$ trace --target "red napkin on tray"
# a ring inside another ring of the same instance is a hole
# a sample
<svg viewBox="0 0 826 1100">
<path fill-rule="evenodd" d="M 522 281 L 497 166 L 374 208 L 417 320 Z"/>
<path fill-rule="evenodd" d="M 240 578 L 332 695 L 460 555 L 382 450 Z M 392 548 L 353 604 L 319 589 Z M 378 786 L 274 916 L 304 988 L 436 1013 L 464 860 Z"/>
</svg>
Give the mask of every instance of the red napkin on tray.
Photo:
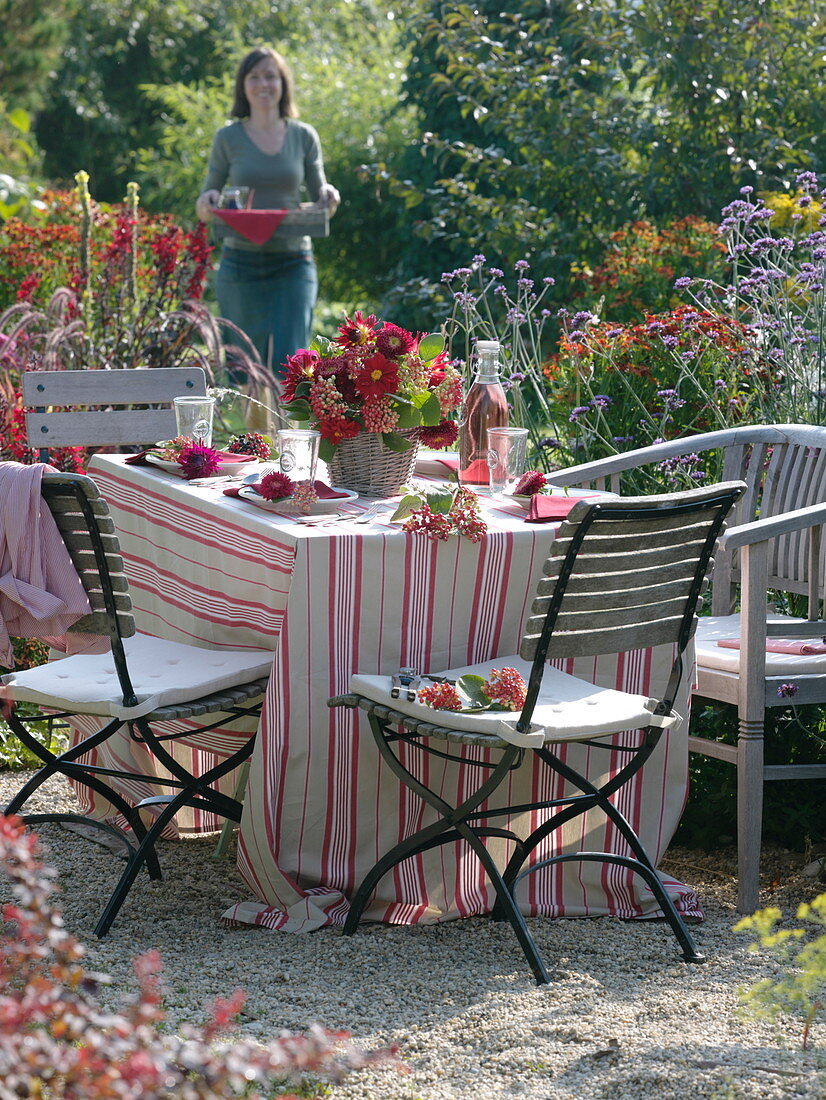
<svg viewBox="0 0 826 1100">
<path fill-rule="evenodd" d="M 767 639 L 765 647 L 766 651 L 770 652 L 794 655 L 809 655 L 826 653 L 826 643 L 801 640 Z M 725 639 L 717 641 L 717 645 L 725 648 L 740 649 L 741 644 L 739 639 Z"/>
<path fill-rule="evenodd" d="M 261 245 L 270 239 L 281 223 L 288 211 L 284 209 L 272 210 L 241 210 L 218 208 L 213 212 L 237 233 L 256 244 Z"/>
<path fill-rule="evenodd" d="M 573 507 L 583 499 L 582 497 L 574 497 L 563 495 L 548 495 L 537 493 L 532 496 L 524 522 L 543 523 L 548 522 L 566 517 Z"/>
<path fill-rule="evenodd" d="M 316 480 L 313 484 L 316 494 L 320 500 L 338 499 L 343 499 L 347 498 L 349 494 L 345 491 L 337 491 L 320 481 Z M 236 497 L 239 495 L 240 486 L 233 486 L 224 490 L 224 495 Z M 257 489 L 257 483 L 252 483 L 249 487 Z M 290 498 L 284 498 L 285 503 Z"/>
</svg>

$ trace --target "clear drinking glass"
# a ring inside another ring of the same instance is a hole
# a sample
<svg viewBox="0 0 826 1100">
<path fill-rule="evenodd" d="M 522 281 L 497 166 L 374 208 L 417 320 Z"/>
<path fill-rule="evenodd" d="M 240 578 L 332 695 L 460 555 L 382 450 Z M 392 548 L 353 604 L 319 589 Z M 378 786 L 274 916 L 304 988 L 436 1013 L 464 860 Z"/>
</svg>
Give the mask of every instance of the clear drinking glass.
<svg viewBox="0 0 826 1100">
<path fill-rule="evenodd" d="M 212 441 L 213 421 L 215 398 L 199 396 L 188 395 L 173 398 L 173 404 L 176 418 L 177 434 L 191 439 L 210 448 Z"/>
<path fill-rule="evenodd" d="M 307 429 L 282 429 L 277 432 L 279 455 L 279 470 L 296 482 L 314 480 L 320 441 L 320 432 Z"/>
<path fill-rule="evenodd" d="M 225 209 L 244 209 L 246 208 L 251 188 L 243 186 L 227 186 L 222 191 L 219 203 L 219 207 Z"/>
<path fill-rule="evenodd" d="M 487 462 L 490 473 L 490 490 L 492 495 L 497 496 L 511 495 L 518 481 L 525 469 L 527 448 L 528 429 L 514 427 L 495 427 L 487 429 Z"/>
</svg>

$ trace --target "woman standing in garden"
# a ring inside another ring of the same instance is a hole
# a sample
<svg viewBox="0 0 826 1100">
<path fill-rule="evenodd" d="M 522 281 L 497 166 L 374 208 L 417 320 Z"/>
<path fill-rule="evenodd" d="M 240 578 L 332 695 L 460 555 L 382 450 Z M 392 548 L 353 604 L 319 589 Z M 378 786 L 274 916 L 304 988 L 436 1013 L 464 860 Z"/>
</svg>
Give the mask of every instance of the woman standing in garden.
<svg viewBox="0 0 826 1100">
<path fill-rule="evenodd" d="M 231 123 L 218 130 L 213 140 L 205 182 L 196 204 L 197 216 L 203 221 L 211 220 L 224 186 L 249 187 L 254 209 L 298 208 L 302 186 L 314 203 L 333 214 L 339 203 L 339 192 L 325 180 L 320 140 L 314 128 L 298 120 L 292 74 L 284 58 L 270 47 L 255 47 L 241 61 L 236 74 Z M 226 235 L 216 283 L 220 313 L 246 333 L 264 361 L 278 375 L 286 357 L 308 344 L 317 292 L 317 276 L 310 238 L 273 236 L 259 245 L 230 230 Z"/>
</svg>

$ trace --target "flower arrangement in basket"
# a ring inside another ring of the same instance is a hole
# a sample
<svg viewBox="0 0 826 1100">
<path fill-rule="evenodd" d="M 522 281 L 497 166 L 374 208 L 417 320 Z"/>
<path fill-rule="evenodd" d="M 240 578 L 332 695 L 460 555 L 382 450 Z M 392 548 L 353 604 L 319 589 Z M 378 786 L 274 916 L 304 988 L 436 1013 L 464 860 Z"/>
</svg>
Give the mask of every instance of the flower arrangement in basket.
<svg viewBox="0 0 826 1100">
<path fill-rule="evenodd" d="M 316 336 L 309 349 L 301 349 L 287 360 L 287 374 L 282 393 L 282 412 L 292 420 L 302 421 L 321 432 L 319 457 L 328 463 L 331 483 L 360 492 L 387 496 L 394 495 L 411 476 L 419 443 L 438 449 L 454 443 L 459 432 L 450 415 L 463 401 L 462 375 L 448 362 L 443 336 L 414 334 L 390 322 L 380 323 L 375 316 L 356 312 L 352 318 L 346 315 L 333 342 Z"/>
</svg>

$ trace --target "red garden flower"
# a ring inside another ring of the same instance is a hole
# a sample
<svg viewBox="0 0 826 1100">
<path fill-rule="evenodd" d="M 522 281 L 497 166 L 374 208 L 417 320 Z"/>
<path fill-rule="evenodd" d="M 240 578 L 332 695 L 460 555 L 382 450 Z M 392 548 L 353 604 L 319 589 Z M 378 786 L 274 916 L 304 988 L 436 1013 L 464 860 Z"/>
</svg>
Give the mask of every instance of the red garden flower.
<svg viewBox="0 0 826 1100">
<path fill-rule="evenodd" d="M 420 443 L 424 446 L 431 449 L 439 449 L 447 447 L 456 442 L 459 432 L 457 422 L 450 420 L 444 420 L 437 425 L 430 427 L 420 427 L 417 433 Z"/>
<path fill-rule="evenodd" d="M 416 337 L 406 330 L 390 322 L 386 322 L 375 334 L 375 343 L 378 350 L 387 356 L 397 359 L 413 350 L 416 344 Z"/>
<path fill-rule="evenodd" d="M 363 346 L 369 344 L 376 332 L 377 318 L 371 314 L 365 317 L 361 311 L 356 311 L 351 319 L 347 314 L 338 329 L 338 335 L 334 342 L 342 346 Z"/>
<path fill-rule="evenodd" d="M 364 360 L 363 365 L 355 379 L 356 388 L 361 395 L 366 398 L 378 397 L 396 392 L 399 382 L 399 368 L 397 363 L 389 359 L 380 351 Z"/>
<path fill-rule="evenodd" d="M 256 487 L 258 493 L 265 499 L 269 501 L 287 498 L 293 494 L 295 484 L 287 475 L 276 471 L 265 475 L 258 483 Z"/>
<path fill-rule="evenodd" d="M 190 446 L 182 449 L 178 458 L 178 462 L 187 480 L 209 476 L 217 470 L 220 465 L 220 458 L 216 450 L 193 442 Z"/>
<path fill-rule="evenodd" d="M 547 483 L 547 478 L 542 472 L 535 470 L 529 470 L 520 478 L 514 490 L 514 495 L 534 495 L 544 488 Z"/>
<path fill-rule="evenodd" d="M 346 439 L 354 438 L 361 430 L 361 425 L 343 416 L 336 415 L 319 422 L 319 428 L 322 438 L 329 440 L 334 446 Z"/>
</svg>

